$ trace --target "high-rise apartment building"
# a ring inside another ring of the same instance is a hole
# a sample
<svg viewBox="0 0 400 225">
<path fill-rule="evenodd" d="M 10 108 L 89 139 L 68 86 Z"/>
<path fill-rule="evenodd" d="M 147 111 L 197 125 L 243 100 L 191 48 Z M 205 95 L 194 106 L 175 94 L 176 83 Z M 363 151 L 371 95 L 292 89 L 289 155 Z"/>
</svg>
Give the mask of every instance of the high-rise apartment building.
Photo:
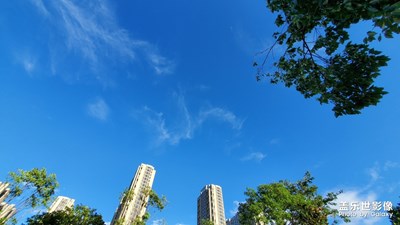
<svg viewBox="0 0 400 225">
<path fill-rule="evenodd" d="M 123 197 L 117 210 L 115 213 L 111 223 L 111 225 L 119 224 L 126 225 L 130 225 L 137 218 L 141 218 L 146 212 L 146 208 L 149 197 L 145 192 L 151 190 L 156 171 L 153 166 L 145 164 L 141 164 L 138 168 L 134 177 L 132 180 L 128 190 L 127 191 L 125 196 L 130 196 L 128 197 Z"/>
<path fill-rule="evenodd" d="M 67 197 L 62 196 L 58 196 L 54 202 L 53 202 L 48 211 L 50 213 L 56 211 L 60 211 L 64 210 L 68 207 L 73 207 L 75 200 Z"/>
<path fill-rule="evenodd" d="M 226 225 L 240 225 L 239 220 L 239 215 L 237 212 L 234 217 L 231 218 L 226 220 Z"/>
<path fill-rule="evenodd" d="M 226 220 L 226 225 L 241 225 L 239 221 L 239 213 L 236 213 L 235 216 L 230 219 Z M 248 224 L 251 225 L 264 225 L 264 223 L 262 221 L 258 222 L 254 221 Z M 269 223 L 268 225 L 270 225 Z"/>
<path fill-rule="evenodd" d="M 5 218 L 6 220 L 10 218 L 14 215 L 15 215 L 17 211 L 14 204 L 11 204 L 11 205 L 4 202 L 3 203 L 8 196 L 10 192 L 10 188 L 8 188 L 9 184 L 0 182 L 0 219 L 4 219 Z"/>
<path fill-rule="evenodd" d="M 202 220 L 208 220 L 212 221 L 214 225 L 225 225 L 226 223 L 224 210 L 224 206 L 222 192 L 222 188 L 217 185 L 211 184 L 205 186 L 201 191 L 197 201 L 197 225 L 201 225 Z"/>
</svg>

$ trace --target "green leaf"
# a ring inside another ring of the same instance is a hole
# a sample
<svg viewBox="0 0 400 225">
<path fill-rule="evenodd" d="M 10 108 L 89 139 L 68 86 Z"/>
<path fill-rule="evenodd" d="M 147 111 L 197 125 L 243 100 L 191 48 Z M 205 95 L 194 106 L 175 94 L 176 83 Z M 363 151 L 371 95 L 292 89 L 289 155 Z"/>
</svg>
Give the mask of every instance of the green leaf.
<svg viewBox="0 0 400 225">
<path fill-rule="evenodd" d="M 393 38 L 393 32 L 390 30 L 388 30 L 384 32 L 384 36 L 387 38 Z"/>
<path fill-rule="evenodd" d="M 373 31 L 368 31 L 367 34 L 369 37 L 374 37 L 377 33 Z"/>
<path fill-rule="evenodd" d="M 284 24 L 284 21 L 282 16 L 280 15 L 278 15 L 275 21 L 275 24 L 279 27 Z"/>
</svg>

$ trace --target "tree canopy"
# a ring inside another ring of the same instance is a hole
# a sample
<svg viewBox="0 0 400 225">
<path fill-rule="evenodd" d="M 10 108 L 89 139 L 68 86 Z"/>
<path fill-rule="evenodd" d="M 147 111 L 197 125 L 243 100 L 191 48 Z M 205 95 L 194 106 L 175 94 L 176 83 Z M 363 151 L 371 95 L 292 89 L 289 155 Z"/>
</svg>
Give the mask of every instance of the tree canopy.
<svg viewBox="0 0 400 225">
<path fill-rule="evenodd" d="M 260 63 L 255 61 L 253 65 L 257 67 L 257 81 L 268 76 L 273 84 L 281 82 L 288 87 L 294 86 L 305 98 L 316 97 L 321 104 L 333 103 L 333 110 L 336 117 L 348 114 L 359 114 L 363 108 L 377 104 L 387 92 L 381 87 L 375 85 L 375 80 L 380 74 L 381 67 L 388 65 L 389 58 L 370 46 L 371 42 L 376 40 L 381 41 L 382 37 L 391 38 L 400 32 L 400 2 L 395 0 L 342 0 L 338 1 L 326 0 L 306 0 L 302 1 L 284 0 L 267 0 L 267 7 L 277 15 L 275 23 L 282 30 L 273 34 L 275 44 L 261 53 L 265 58 Z M 362 21 L 371 21 L 373 28 L 365 33 L 365 37 L 362 43 L 356 43 L 352 41 L 348 31 L 351 25 L 356 24 Z M 273 60 L 273 68 L 266 68 L 266 62 L 271 59 L 273 50 L 278 46 L 284 50 L 277 60 Z"/>
<path fill-rule="evenodd" d="M 105 224 L 103 220 L 101 215 L 96 212 L 95 210 L 83 205 L 79 205 L 72 208 L 68 208 L 65 210 L 56 211 L 49 213 L 43 213 L 32 217 L 27 220 L 27 225 L 64 225 L 68 224 L 81 225 L 103 225 Z"/>
<path fill-rule="evenodd" d="M 241 224 L 269 224 L 284 225 L 290 222 L 290 224 L 307 225 L 311 224 L 316 225 L 325 225 L 329 222 L 328 218 L 333 217 L 331 218 L 333 225 L 341 219 L 348 223 L 349 219 L 338 215 L 338 210 L 331 207 L 336 205 L 334 201 L 341 192 L 335 193 L 328 193 L 326 197 L 317 194 L 317 186 L 312 184 L 313 177 L 308 171 L 302 179 L 294 183 L 287 181 L 280 181 L 275 183 L 259 185 L 257 190 L 248 188 L 245 194 L 247 197 L 246 202 L 239 205 L 239 220 Z"/>
<path fill-rule="evenodd" d="M 400 225 L 400 203 L 398 203 L 398 205 L 394 207 L 393 208 L 389 213 L 391 213 L 391 217 L 389 218 L 392 224 L 393 225 Z"/>
</svg>

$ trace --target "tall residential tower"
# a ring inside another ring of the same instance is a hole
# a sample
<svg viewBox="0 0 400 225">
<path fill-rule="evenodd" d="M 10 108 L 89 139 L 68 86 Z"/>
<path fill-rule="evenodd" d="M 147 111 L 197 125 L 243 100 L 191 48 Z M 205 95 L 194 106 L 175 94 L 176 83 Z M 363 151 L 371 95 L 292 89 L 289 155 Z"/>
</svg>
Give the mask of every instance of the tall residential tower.
<svg viewBox="0 0 400 225">
<path fill-rule="evenodd" d="M 224 206 L 222 194 L 222 188 L 217 185 L 211 184 L 207 185 L 202 189 L 197 201 L 197 225 L 201 225 L 202 220 L 208 220 L 212 221 L 214 225 L 225 225 L 226 223 L 224 210 Z"/>
<path fill-rule="evenodd" d="M 137 218 L 141 218 L 146 212 L 146 208 L 149 197 L 145 192 L 151 190 L 156 171 L 153 166 L 145 164 L 141 164 L 138 168 L 134 177 L 132 180 L 128 190 L 125 193 L 116 212 L 115 213 L 111 223 L 111 225 L 121 224 L 122 225 L 130 225 Z"/>
<path fill-rule="evenodd" d="M 11 204 L 11 205 L 4 202 L 3 203 L 10 193 L 10 188 L 8 188 L 9 184 L 10 183 L 4 183 L 0 182 L 0 219 L 9 219 L 16 214 L 17 211 L 14 204 Z"/>
<path fill-rule="evenodd" d="M 237 212 L 234 217 L 231 218 L 226 220 L 226 225 L 240 225 L 239 220 L 239 215 Z"/>
<path fill-rule="evenodd" d="M 58 196 L 54 202 L 53 202 L 48 211 L 50 213 L 56 211 L 60 211 L 64 210 L 68 207 L 73 207 L 75 200 L 67 197 L 62 196 Z"/>
</svg>

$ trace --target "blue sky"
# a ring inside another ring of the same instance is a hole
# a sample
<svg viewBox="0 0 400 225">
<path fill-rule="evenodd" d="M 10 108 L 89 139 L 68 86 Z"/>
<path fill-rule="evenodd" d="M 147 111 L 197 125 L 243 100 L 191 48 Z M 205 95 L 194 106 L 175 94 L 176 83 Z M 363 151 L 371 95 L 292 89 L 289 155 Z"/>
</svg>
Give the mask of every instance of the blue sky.
<svg viewBox="0 0 400 225">
<path fill-rule="evenodd" d="M 321 194 L 344 189 L 341 201 L 400 201 L 400 158 L 398 153 L 400 142 L 399 68 L 400 62 L 398 39 L 386 40 L 375 45 L 392 59 L 377 82 L 390 92 L 378 106 L 365 109 L 361 115 L 334 118 L 331 105 L 320 106 L 317 101 L 304 98 L 294 90 L 264 82 L 256 82 L 252 63 L 255 53 L 272 44 L 271 34 L 275 31 L 274 18 L 267 10 L 264 1 L 218 1 L 204 0 L 184 1 L 180 0 L 162 1 L 68 1 L 17 0 L 1 2 L 0 13 L 0 103 L 0 148 L 1 152 L 0 179 L 4 179 L 9 171 L 45 167 L 49 172 L 56 173 L 61 185 L 56 194 L 71 197 L 98 210 L 106 221 L 110 221 L 117 206 L 120 193 L 128 186 L 139 164 L 143 162 L 153 165 L 157 171 L 153 188 L 160 194 L 167 196 L 168 205 L 163 212 L 152 211 L 151 225 L 163 219 L 169 224 L 196 225 L 196 199 L 203 186 L 212 183 L 222 185 L 227 219 L 233 215 L 238 202 L 244 201 L 246 188 L 283 179 L 296 180 L 301 178 L 306 171 L 311 171 Z M 355 219 L 352 224 L 389 224 L 388 218 Z M 352 27 L 354 41 L 366 32 L 365 25 Z"/>
</svg>

